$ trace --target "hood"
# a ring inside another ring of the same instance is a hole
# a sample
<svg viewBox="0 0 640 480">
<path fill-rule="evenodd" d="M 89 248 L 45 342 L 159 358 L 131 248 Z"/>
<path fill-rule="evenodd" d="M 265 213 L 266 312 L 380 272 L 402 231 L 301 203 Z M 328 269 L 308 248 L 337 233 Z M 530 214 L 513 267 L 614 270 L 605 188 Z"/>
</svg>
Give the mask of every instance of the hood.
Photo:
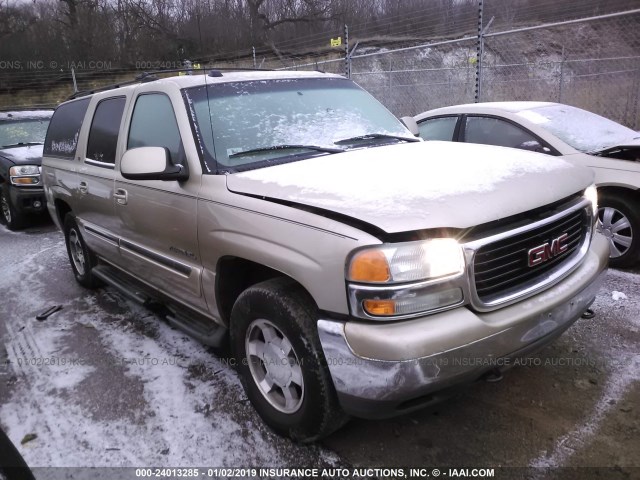
<svg viewBox="0 0 640 480">
<path fill-rule="evenodd" d="M 227 186 L 230 191 L 267 197 L 329 210 L 372 224 L 388 233 L 434 228 L 467 228 L 527 211 L 559 200 L 586 188 L 593 182 L 593 173 L 588 169 L 574 166 L 556 157 L 513 149 L 460 143 L 431 141 L 356 150 L 228 175 Z"/>
<path fill-rule="evenodd" d="M 33 165 L 40 165 L 42 160 L 43 150 L 43 145 L 32 145 L 30 146 L 23 146 L 0 149 L 0 156 L 4 157 L 16 165 L 24 165 L 28 164 Z"/>
<path fill-rule="evenodd" d="M 0 121 L 14 121 L 19 120 L 42 119 L 50 119 L 52 116 L 54 111 L 52 108 L 47 110 L 24 110 L 12 111 L 0 112 Z"/>
</svg>

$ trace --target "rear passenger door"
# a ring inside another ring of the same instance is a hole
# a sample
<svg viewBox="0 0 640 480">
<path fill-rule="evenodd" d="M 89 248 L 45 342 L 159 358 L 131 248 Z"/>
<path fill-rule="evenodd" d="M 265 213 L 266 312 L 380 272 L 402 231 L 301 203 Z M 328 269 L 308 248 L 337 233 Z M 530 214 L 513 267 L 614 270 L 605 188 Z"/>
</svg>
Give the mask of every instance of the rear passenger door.
<svg viewBox="0 0 640 480">
<path fill-rule="evenodd" d="M 185 145 L 194 145 L 181 98 L 177 92 L 173 99 L 166 93 L 142 91 L 134 98 L 125 137 L 126 143 L 123 151 L 150 146 L 167 148 L 172 164 L 181 164 L 189 167 L 190 177 L 185 181 L 129 180 L 122 177 L 117 167 L 114 194 L 121 258 L 129 272 L 175 299 L 202 307 L 205 305 L 201 290 L 200 279 L 202 270 L 197 241 L 197 198 L 201 175 L 195 147 L 190 150 L 185 150 Z M 177 121 L 176 108 L 181 108 L 182 125 Z"/>
<path fill-rule="evenodd" d="M 546 143 L 527 130 L 520 126 L 505 120 L 494 117 L 484 116 L 469 115 L 466 116 L 461 129 L 461 135 L 464 142 L 515 148 L 542 153 L 551 154 L 552 150 Z"/>
<path fill-rule="evenodd" d="M 92 115 L 83 157 L 79 166 L 78 203 L 76 209 L 76 215 L 85 232 L 85 240 L 91 249 L 100 255 L 113 259 L 119 255 L 117 238 L 115 234 L 117 227 L 113 194 L 115 186 L 115 163 L 119 133 L 127 100 L 125 96 L 103 98 L 96 101 Z"/>
</svg>

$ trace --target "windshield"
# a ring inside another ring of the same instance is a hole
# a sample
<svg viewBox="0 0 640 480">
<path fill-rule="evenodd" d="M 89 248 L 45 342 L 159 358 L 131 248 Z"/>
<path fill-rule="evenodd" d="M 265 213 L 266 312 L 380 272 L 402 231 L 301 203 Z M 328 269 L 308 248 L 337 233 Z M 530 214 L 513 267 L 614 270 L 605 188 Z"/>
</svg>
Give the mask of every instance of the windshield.
<svg viewBox="0 0 640 480">
<path fill-rule="evenodd" d="M 34 119 L 11 121 L 0 121 L 0 147 L 5 147 L 18 144 L 39 143 L 43 143 L 46 135 L 47 128 L 50 120 L 48 119 Z"/>
<path fill-rule="evenodd" d="M 638 133 L 613 121 L 590 112 L 574 107 L 566 105 L 552 105 L 520 111 L 518 115 L 546 129 L 572 147 L 582 152 L 596 152 L 612 146 L 616 146 L 639 135 Z"/>
<path fill-rule="evenodd" d="M 214 84 L 184 90 L 185 98 L 195 120 L 195 129 L 209 170 L 235 171 L 261 167 L 284 161 L 292 161 L 319 155 L 328 155 L 351 148 L 394 142 L 415 140 L 407 129 L 372 96 L 349 81 L 340 79 L 304 78 L 300 79 L 268 80 Z"/>
</svg>

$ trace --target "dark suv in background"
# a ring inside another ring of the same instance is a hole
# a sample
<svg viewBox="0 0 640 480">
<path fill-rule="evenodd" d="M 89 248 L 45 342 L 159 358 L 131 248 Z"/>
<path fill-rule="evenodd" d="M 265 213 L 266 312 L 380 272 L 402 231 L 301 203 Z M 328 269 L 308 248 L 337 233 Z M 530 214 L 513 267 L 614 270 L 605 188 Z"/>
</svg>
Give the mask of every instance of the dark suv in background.
<svg viewBox="0 0 640 480">
<path fill-rule="evenodd" d="M 46 212 L 44 193 L 40 176 L 43 145 L 49 122 L 53 112 L 52 110 L 0 111 L 0 221 L 11 230 L 17 230 L 25 225 L 30 214 Z"/>
</svg>

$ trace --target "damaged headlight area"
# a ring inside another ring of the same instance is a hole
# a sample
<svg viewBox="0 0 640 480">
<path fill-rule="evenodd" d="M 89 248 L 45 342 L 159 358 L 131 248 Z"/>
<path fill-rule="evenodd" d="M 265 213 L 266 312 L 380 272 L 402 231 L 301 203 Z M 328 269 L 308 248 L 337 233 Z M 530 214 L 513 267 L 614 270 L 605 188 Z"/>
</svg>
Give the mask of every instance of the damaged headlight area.
<svg viewBox="0 0 640 480">
<path fill-rule="evenodd" d="M 596 217 L 598 210 L 598 192 L 595 184 L 590 185 L 584 192 L 584 196 L 591 204 L 592 212 L 594 217 Z"/>
</svg>

